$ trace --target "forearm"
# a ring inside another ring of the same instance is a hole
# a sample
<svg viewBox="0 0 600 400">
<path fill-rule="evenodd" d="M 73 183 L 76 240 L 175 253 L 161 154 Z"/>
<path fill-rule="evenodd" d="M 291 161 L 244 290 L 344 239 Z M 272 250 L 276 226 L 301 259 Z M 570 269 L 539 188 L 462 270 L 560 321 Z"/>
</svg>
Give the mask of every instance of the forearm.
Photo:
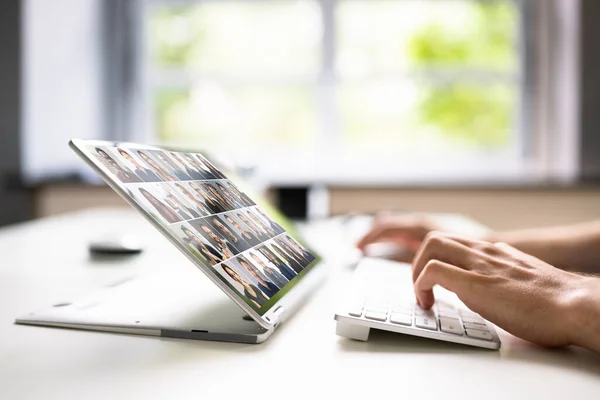
<svg viewBox="0 0 600 400">
<path fill-rule="evenodd" d="M 486 239 L 492 242 L 505 242 L 520 250 L 543 260 L 550 264 L 565 270 L 584 272 L 600 272 L 600 221 L 563 227 L 545 228 L 507 232 L 492 233 Z"/>
<path fill-rule="evenodd" d="M 575 291 L 568 302 L 568 306 L 565 309 L 567 313 L 564 320 L 571 326 L 572 331 L 572 344 L 583 347 L 596 352 L 600 354 L 600 279 L 595 277 L 588 277 L 584 285 Z"/>
</svg>

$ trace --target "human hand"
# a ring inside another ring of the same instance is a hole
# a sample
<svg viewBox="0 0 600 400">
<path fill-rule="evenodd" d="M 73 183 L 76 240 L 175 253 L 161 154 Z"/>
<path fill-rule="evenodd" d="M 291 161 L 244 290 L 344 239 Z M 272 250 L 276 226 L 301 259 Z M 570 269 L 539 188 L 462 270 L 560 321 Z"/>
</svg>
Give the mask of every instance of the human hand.
<svg viewBox="0 0 600 400">
<path fill-rule="evenodd" d="M 430 308 L 434 303 L 433 287 L 439 285 L 455 293 L 466 306 L 486 319 L 516 336 L 544 346 L 559 346 L 577 343 L 574 336 L 573 310 L 586 293 L 584 288 L 589 287 L 587 280 L 594 279 L 561 270 L 503 243 L 495 244 L 435 232 L 428 234 L 412 264 L 414 288 L 418 303 L 424 308 Z"/>
<path fill-rule="evenodd" d="M 365 252 L 368 245 L 376 243 L 392 243 L 401 247 L 404 251 L 398 254 L 395 260 L 401 262 L 411 262 L 417 251 L 421 245 L 427 234 L 440 228 L 433 221 L 425 216 L 416 214 L 404 214 L 400 215 L 382 214 L 376 217 L 370 231 L 361 238 L 357 244 L 357 248 L 363 252 Z"/>
</svg>

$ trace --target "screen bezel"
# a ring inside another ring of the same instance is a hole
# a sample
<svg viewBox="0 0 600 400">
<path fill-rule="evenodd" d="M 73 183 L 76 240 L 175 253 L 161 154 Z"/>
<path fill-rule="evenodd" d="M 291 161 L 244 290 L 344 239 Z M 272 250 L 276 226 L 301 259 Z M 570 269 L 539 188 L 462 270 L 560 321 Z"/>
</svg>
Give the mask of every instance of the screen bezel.
<svg viewBox="0 0 600 400">
<path fill-rule="evenodd" d="M 289 223 L 285 225 L 286 233 L 303 245 L 315 256 L 315 260 L 309 264 L 296 276 L 297 281 L 292 285 L 288 284 L 275 294 L 278 299 L 263 312 L 257 311 L 247 303 L 223 281 L 217 277 L 215 272 L 211 271 L 210 267 L 199 261 L 189 249 L 164 225 L 140 205 L 124 190 L 124 186 L 110 175 L 104 166 L 92 159 L 88 154 L 87 146 L 102 146 L 132 148 L 142 150 L 176 151 L 200 154 L 212 161 L 208 153 L 201 151 L 186 151 L 179 149 L 128 142 L 101 141 L 95 140 L 72 139 L 69 143 L 70 147 L 105 181 L 107 185 L 117 193 L 131 206 L 142 215 L 172 244 L 183 254 L 230 298 L 260 325 L 266 329 L 271 329 L 277 324 L 279 315 L 283 309 L 284 298 L 289 291 L 300 284 L 310 272 L 320 265 L 321 257 L 302 241 L 298 237 L 297 233 L 288 229 Z M 230 171 L 224 170 L 226 178 L 238 184 L 240 178 L 234 175 L 232 180 Z M 270 216 L 276 221 L 280 219 L 280 215 Z M 269 209 L 264 211 L 269 213 Z"/>
</svg>

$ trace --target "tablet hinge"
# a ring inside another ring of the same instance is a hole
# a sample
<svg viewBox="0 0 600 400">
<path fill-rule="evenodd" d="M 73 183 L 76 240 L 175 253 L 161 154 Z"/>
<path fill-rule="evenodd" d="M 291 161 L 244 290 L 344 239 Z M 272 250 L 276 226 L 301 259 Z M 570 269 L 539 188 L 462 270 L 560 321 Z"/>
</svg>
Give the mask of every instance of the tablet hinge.
<svg viewBox="0 0 600 400">
<path fill-rule="evenodd" d="M 283 306 L 277 306 L 274 310 L 271 318 L 275 324 L 279 324 L 281 322 L 282 318 L 281 318 L 285 310 L 285 307 Z"/>
</svg>

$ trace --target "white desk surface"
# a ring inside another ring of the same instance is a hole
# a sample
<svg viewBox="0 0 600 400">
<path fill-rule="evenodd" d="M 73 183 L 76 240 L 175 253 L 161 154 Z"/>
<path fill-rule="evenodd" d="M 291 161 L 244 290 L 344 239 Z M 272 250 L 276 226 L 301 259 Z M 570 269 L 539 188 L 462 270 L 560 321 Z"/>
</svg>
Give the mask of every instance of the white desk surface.
<svg viewBox="0 0 600 400">
<path fill-rule="evenodd" d="M 138 215 L 129 210 L 95 210 L 28 223 L 0 230 L 0 399 L 70 398 L 195 398 L 324 398 L 371 398 L 388 395 L 398 398 L 476 399 L 549 398 L 600 399 L 600 356 L 578 348 L 546 350 L 500 332 L 503 346 L 499 353 L 382 332 L 374 332 L 366 343 L 336 337 L 332 289 L 338 280 L 330 279 L 300 311 L 263 344 L 251 345 L 159 338 L 13 325 L 14 318 L 70 297 L 78 296 L 135 272 L 168 268 L 194 268 Z M 142 233 L 150 247 L 141 256 L 123 259 L 91 260 L 87 250 L 88 240 L 110 230 L 124 230 Z M 197 279 L 206 279 L 199 270 Z"/>
</svg>

